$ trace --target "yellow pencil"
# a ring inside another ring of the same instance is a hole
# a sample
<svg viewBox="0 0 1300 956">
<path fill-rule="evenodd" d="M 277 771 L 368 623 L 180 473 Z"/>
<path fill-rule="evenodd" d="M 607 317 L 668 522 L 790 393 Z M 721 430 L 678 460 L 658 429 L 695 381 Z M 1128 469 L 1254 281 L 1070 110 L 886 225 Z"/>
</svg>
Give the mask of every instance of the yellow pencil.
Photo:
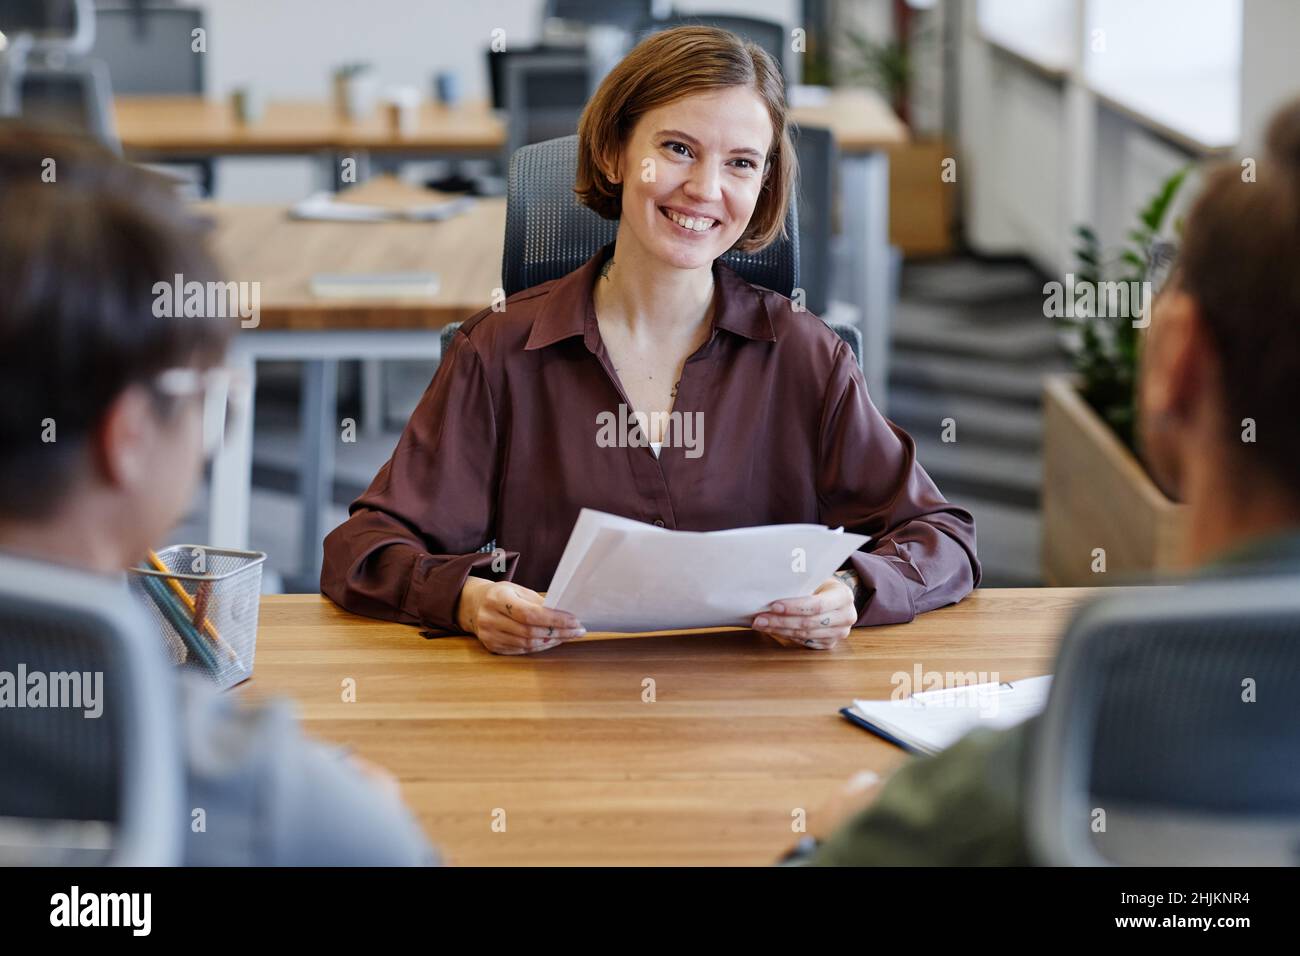
<svg viewBox="0 0 1300 956">
<path fill-rule="evenodd" d="M 199 621 L 195 603 L 176 578 L 169 576 L 173 573 L 151 548 L 148 552 L 149 562 L 155 570 L 167 575 L 166 582 L 195 619 L 195 626 L 205 633 L 212 643 L 220 649 L 231 661 L 238 661 L 238 657 L 231 647 L 221 639 L 217 631 L 204 614 Z"/>
</svg>

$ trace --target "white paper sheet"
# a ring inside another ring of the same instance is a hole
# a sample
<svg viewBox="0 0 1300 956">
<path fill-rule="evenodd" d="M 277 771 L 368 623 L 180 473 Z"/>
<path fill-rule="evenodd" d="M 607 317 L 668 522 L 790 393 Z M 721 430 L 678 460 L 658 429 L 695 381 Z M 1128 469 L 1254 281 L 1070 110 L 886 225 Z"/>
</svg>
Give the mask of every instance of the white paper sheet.
<svg viewBox="0 0 1300 956">
<path fill-rule="evenodd" d="M 291 207 L 290 215 L 297 219 L 341 222 L 440 221 L 448 219 L 467 211 L 476 203 L 473 197 L 463 196 L 400 208 L 339 201 L 336 195 L 326 190 L 312 194 Z"/>
<path fill-rule="evenodd" d="M 572 612 L 590 631 L 642 631 L 721 626 L 748 626 L 753 617 L 776 599 L 806 596 L 827 580 L 869 537 L 809 524 L 775 525 L 707 532 L 674 531 L 585 508 L 579 515 L 546 595 L 545 606 Z"/>
</svg>

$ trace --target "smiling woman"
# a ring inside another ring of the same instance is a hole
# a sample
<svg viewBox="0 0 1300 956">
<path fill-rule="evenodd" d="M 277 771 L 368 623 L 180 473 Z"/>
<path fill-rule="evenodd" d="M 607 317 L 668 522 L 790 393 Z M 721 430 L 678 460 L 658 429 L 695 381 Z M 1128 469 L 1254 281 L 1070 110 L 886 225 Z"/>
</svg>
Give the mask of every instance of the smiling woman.
<svg viewBox="0 0 1300 956">
<path fill-rule="evenodd" d="M 350 610 L 446 633 L 472 632 L 494 653 L 532 653 L 584 635 L 581 621 L 541 603 L 580 510 L 586 507 L 676 529 L 703 531 L 764 524 L 809 523 L 840 526 L 873 539 L 813 593 L 753 608 L 753 627 L 786 645 L 830 649 L 856 625 L 894 623 L 962 598 L 979 581 L 972 517 L 946 501 L 916 460 L 913 440 L 875 410 L 853 353 L 820 319 L 795 306 L 784 294 L 747 283 L 718 259 L 731 249 L 758 252 L 782 235 L 795 171 L 782 79 L 774 61 L 758 47 L 720 29 L 684 27 L 652 35 L 607 75 L 580 120 L 577 197 L 605 218 L 619 220 L 616 239 L 575 272 L 511 296 L 504 311 L 487 308 L 461 325 L 392 456 L 343 524 L 326 538 L 321 591 Z M 636 422 L 636 440 L 608 440 L 611 421 Z M 688 419 L 697 429 L 670 427 Z"/>
</svg>

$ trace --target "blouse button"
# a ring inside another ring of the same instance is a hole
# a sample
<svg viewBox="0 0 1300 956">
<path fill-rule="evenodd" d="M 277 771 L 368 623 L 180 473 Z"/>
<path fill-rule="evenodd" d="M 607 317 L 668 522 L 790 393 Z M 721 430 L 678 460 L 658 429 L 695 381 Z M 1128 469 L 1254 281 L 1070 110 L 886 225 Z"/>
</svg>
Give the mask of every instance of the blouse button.
<svg viewBox="0 0 1300 956">
<path fill-rule="evenodd" d="M 654 525 L 661 528 L 665 527 L 665 522 L 661 519 L 655 519 Z"/>
</svg>

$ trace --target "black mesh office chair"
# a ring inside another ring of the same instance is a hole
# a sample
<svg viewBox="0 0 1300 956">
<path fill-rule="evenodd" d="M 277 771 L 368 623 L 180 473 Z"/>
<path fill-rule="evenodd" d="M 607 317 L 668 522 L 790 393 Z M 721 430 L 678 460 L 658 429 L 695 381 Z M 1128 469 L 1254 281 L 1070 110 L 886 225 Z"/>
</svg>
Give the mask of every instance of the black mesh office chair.
<svg viewBox="0 0 1300 956">
<path fill-rule="evenodd" d="M 1300 575 L 1189 584 L 1174 590 L 1106 598 L 1081 612 L 1064 638 L 1051 696 L 1035 745 L 1028 800 L 1031 843 L 1042 862 L 1059 865 L 1300 865 L 1300 588 Z"/>
<path fill-rule="evenodd" d="M 505 160 L 524 146 L 576 133 L 580 116 L 593 91 L 593 69 L 585 50 L 541 49 L 522 52 L 490 54 L 494 63 L 503 64 L 504 104 L 506 115 Z"/>
<path fill-rule="evenodd" d="M 832 132 L 827 128 L 794 126 L 791 130 L 799 166 L 798 182 L 800 278 L 805 294 L 805 307 L 814 314 L 825 316 L 829 304 L 831 277 L 832 214 L 834 207 L 836 174 L 839 164 L 838 150 Z"/>
<path fill-rule="evenodd" d="M 175 684 L 166 666 L 160 639 L 122 582 L 0 555 L 0 671 L 21 680 L 29 706 L 6 708 L 0 718 L 0 865 L 171 865 L 178 864 L 187 817 L 182 809 L 183 765 L 177 734 Z M 33 676 L 44 675 L 46 706 L 30 707 Z"/>
<path fill-rule="evenodd" d="M 508 295 L 571 272 L 588 260 L 600 247 L 615 240 L 618 222 L 604 219 L 578 202 L 573 190 L 577 167 L 577 135 L 541 142 L 518 150 L 510 159 L 503 271 L 504 290 Z M 722 257 L 722 261 L 748 281 L 788 295 L 799 285 L 797 203 L 791 202 L 786 221 L 787 237 L 752 255 L 733 250 Z"/>
</svg>

